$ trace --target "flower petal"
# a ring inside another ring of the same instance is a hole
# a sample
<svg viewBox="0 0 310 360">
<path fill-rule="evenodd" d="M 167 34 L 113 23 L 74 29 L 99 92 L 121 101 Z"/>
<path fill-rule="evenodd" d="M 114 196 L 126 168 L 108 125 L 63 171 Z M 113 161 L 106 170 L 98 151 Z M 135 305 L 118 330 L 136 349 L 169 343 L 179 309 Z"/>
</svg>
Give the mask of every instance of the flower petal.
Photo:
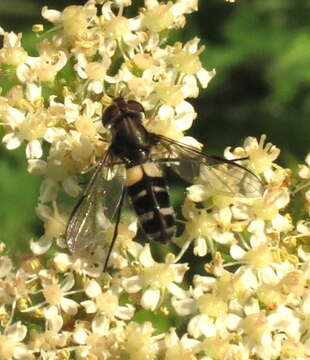
<svg viewBox="0 0 310 360">
<path fill-rule="evenodd" d="M 143 280 L 138 276 L 134 276 L 123 280 L 122 284 L 126 292 L 131 293 L 135 293 L 141 290 L 143 286 Z"/>
<path fill-rule="evenodd" d="M 36 139 L 29 142 L 26 147 L 26 155 L 27 159 L 40 158 L 42 157 L 43 153 L 42 147 L 41 146 L 41 142 L 38 140 Z"/>
<path fill-rule="evenodd" d="M 18 342 L 22 341 L 25 337 L 27 333 L 27 327 L 21 324 L 21 322 L 20 321 L 11 325 L 6 329 L 6 333 L 9 338 L 14 341 Z"/>
<path fill-rule="evenodd" d="M 23 140 L 22 137 L 15 133 L 9 133 L 5 135 L 2 140 L 3 143 L 6 144 L 6 148 L 9 150 L 13 150 L 19 147 L 21 144 Z"/>
<path fill-rule="evenodd" d="M 99 284 L 96 280 L 92 279 L 93 280 L 88 281 L 85 286 L 84 288 L 85 292 L 88 297 L 93 298 L 102 293 L 102 290 Z"/>
<path fill-rule="evenodd" d="M 37 241 L 30 240 L 30 248 L 32 252 L 36 255 L 41 255 L 47 252 L 51 246 L 52 244 L 52 240 L 47 237 L 43 236 Z"/>
<path fill-rule="evenodd" d="M 142 307 L 148 310 L 154 311 L 158 305 L 159 304 L 160 296 L 160 290 L 158 289 L 148 288 L 143 294 L 140 302 Z"/>
<path fill-rule="evenodd" d="M 62 298 L 61 301 L 61 307 L 64 312 L 70 315 L 74 315 L 77 313 L 79 305 L 78 303 L 70 299 L 66 298 Z"/>
</svg>

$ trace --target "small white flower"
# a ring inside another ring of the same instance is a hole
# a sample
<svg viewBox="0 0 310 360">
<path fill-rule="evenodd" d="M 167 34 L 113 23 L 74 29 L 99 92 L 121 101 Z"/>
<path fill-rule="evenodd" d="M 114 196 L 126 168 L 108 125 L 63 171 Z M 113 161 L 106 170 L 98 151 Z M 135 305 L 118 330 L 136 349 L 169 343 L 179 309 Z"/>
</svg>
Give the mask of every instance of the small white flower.
<svg viewBox="0 0 310 360">
<path fill-rule="evenodd" d="M 55 306 L 51 305 L 44 310 L 44 316 L 46 320 L 46 329 L 57 333 L 58 332 L 60 331 L 63 325 L 63 319 L 59 312 L 58 308 Z"/>
<path fill-rule="evenodd" d="M 305 161 L 306 165 L 299 165 L 299 169 L 298 173 L 301 178 L 307 180 L 309 180 L 310 178 L 310 152 L 306 157 Z"/>
<path fill-rule="evenodd" d="M 188 326 L 188 331 L 190 335 L 197 339 L 201 337 L 202 336 L 208 337 L 209 336 L 214 336 L 216 333 L 216 328 L 211 318 L 210 318 L 206 315 L 198 315 L 190 319 Z"/>
<path fill-rule="evenodd" d="M 4 334 L 0 334 L 0 354 L 3 359 L 13 360 L 14 359 L 32 359 L 31 352 L 26 345 L 21 342 L 26 338 L 27 332 L 27 327 L 19 321 L 7 327 L 3 333 Z"/>
<path fill-rule="evenodd" d="M 2 140 L 6 145 L 7 149 L 11 150 L 15 149 L 21 145 L 23 141 L 27 140 L 29 142 L 26 146 L 26 155 L 28 159 L 40 158 L 43 154 L 40 140 L 43 136 L 46 128 L 44 124 L 44 119 L 39 119 L 38 114 L 29 114 L 28 117 L 22 114 L 18 109 L 8 108 L 7 116 L 5 117 L 5 121 L 16 130 L 14 132 L 10 132 L 5 135 Z"/>
<path fill-rule="evenodd" d="M 36 211 L 38 216 L 44 223 L 44 235 L 36 242 L 31 240 L 30 246 L 33 253 L 37 255 L 41 255 L 49 249 L 52 244 L 52 240 L 59 237 L 64 234 L 66 225 L 66 218 L 59 213 L 56 203 L 54 201 L 53 205 L 53 209 L 52 209 L 45 205 L 41 204 L 37 205 Z"/>
<path fill-rule="evenodd" d="M 297 313 L 293 311 L 289 308 L 284 306 L 279 306 L 276 311 L 268 316 L 268 322 L 272 330 L 278 329 L 276 330 L 284 333 L 290 338 L 296 340 L 300 340 L 302 335 L 301 322 L 300 318 Z"/>
<path fill-rule="evenodd" d="M 197 359 L 194 355 L 199 347 L 200 342 L 194 339 L 190 338 L 185 334 L 179 339 L 177 333 L 176 335 L 175 329 L 170 329 L 170 332 L 167 333 L 164 340 L 165 344 L 166 352 L 166 359 L 177 359 L 181 360 L 192 359 Z"/>
<path fill-rule="evenodd" d="M 81 303 L 81 305 L 85 307 L 87 313 L 97 313 L 110 319 L 116 319 L 128 320 L 133 317 L 134 312 L 134 308 L 132 305 L 128 304 L 124 306 L 119 305 L 117 293 L 116 295 L 109 291 L 103 292 L 100 286 L 97 281 L 93 279 L 86 283 L 85 292 L 90 299 Z"/>
<path fill-rule="evenodd" d="M 192 107 L 189 103 L 184 101 L 175 107 L 168 105 L 163 105 L 159 108 L 158 115 L 155 119 L 153 119 L 150 125 L 150 130 L 156 133 L 164 135 L 168 137 L 173 138 L 182 142 L 183 132 L 191 126 L 193 121 L 197 115 Z"/>
<path fill-rule="evenodd" d="M 22 34 L 17 35 L 13 32 L 7 33 L 1 27 L 1 34 L 3 38 L 3 45 L 0 51 L 0 63 L 10 65 L 17 66 L 24 63 L 28 56 L 27 51 L 22 48 L 21 44 Z"/>
<path fill-rule="evenodd" d="M 259 143 L 255 138 L 249 137 L 244 141 L 244 149 L 246 154 L 250 159 L 249 163 L 253 171 L 258 174 L 263 173 L 270 169 L 274 160 L 278 158 L 280 151 L 276 146 L 269 143 L 265 144 L 266 135 L 262 135 L 259 141 Z"/>
<path fill-rule="evenodd" d="M 54 284 L 47 281 L 43 284 L 42 291 L 45 298 L 46 303 L 50 306 L 60 309 L 66 313 L 70 315 L 74 315 L 77 313 L 79 305 L 77 302 L 67 297 L 67 296 L 71 294 L 70 290 L 74 287 L 74 280 L 72 276 L 68 274 L 61 284 Z M 50 312 L 45 313 L 49 316 Z M 42 278 L 45 275 L 41 274 Z"/>
<path fill-rule="evenodd" d="M 80 252 L 76 252 L 69 255 L 62 253 L 57 254 L 56 259 L 56 263 L 60 265 L 61 268 L 64 267 L 73 271 L 80 275 L 92 277 L 96 278 L 102 275 L 104 262 L 101 260 L 105 258 L 106 253 L 102 246 L 98 245 L 93 250 L 86 249 Z M 62 243 L 62 247 L 66 247 L 66 245 Z"/>
<path fill-rule="evenodd" d="M 67 56 L 64 51 L 60 51 L 51 58 L 46 54 L 39 57 L 28 57 L 24 63 L 18 66 L 16 74 L 18 78 L 21 83 L 38 82 L 53 82 L 58 72 L 63 69 L 66 64 L 68 60 Z"/>
<path fill-rule="evenodd" d="M 155 310 L 160 304 L 163 294 L 167 290 L 173 294 L 177 290 L 174 283 L 179 283 L 182 281 L 184 274 L 188 268 L 187 264 L 174 264 L 167 262 L 163 264 L 154 261 L 151 255 L 149 244 L 146 244 L 140 254 L 138 259 L 142 267 L 139 274 L 140 275 L 129 277 L 123 280 L 123 286 L 128 293 L 133 293 L 143 290 L 141 301 L 141 305 L 145 308 L 151 310 Z M 165 260 L 168 261 L 168 256 Z"/>
</svg>

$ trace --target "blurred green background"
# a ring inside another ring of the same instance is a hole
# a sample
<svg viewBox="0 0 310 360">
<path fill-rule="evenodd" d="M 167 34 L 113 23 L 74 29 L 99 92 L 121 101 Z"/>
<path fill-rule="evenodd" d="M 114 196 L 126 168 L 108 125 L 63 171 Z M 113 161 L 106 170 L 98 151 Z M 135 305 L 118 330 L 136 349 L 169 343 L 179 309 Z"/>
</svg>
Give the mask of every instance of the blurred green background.
<svg viewBox="0 0 310 360">
<path fill-rule="evenodd" d="M 281 148 L 281 157 L 278 161 L 282 166 L 296 167 L 297 162 L 302 162 L 310 148 L 310 21 L 310 0 L 241 0 L 236 3 L 228 3 L 223 0 L 200 0 L 200 12 L 189 15 L 187 28 L 174 33 L 172 38 L 184 42 L 196 36 L 208 47 L 201 57 L 206 69 L 216 68 L 217 74 L 208 87 L 199 98 L 191 100 L 198 114 L 198 119 L 188 133 L 205 143 L 207 152 L 221 154 L 227 145 L 241 145 L 245 137 L 250 135 L 258 137 L 263 133 L 267 134 L 267 140 Z M 39 191 L 40 179 L 26 172 L 23 148 L 10 152 L 0 146 L 0 240 L 8 243 L 12 252 L 25 251 L 30 238 L 40 236 L 42 232 L 41 223 L 37 220 L 34 210 Z M 7 31 L 24 32 L 24 47 L 33 47 L 33 37 L 30 32 L 32 24 L 42 22 L 40 15 L 41 7 L 46 5 L 50 8 L 61 9 L 72 4 L 83 4 L 85 1 L 35 0 L 11 0 L 0 2 L 0 25 Z M 133 1 L 136 6 L 142 5 L 142 1 Z"/>
</svg>

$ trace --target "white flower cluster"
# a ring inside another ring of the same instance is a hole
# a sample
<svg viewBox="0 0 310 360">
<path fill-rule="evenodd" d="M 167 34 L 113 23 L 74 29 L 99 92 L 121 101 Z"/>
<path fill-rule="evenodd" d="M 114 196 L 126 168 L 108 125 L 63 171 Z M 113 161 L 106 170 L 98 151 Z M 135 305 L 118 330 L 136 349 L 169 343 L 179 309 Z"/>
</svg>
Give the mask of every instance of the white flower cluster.
<svg viewBox="0 0 310 360">
<path fill-rule="evenodd" d="M 203 49 L 196 38 L 184 44 L 167 45 L 169 30 L 184 27 L 185 15 L 197 10 L 197 0 L 178 0 L 166 2 L 147 0 L 134 17 L 125 16 L 131 5 L 131 0 L 98 1 L 90 0 L 83 6 L 69 6 L 61 12 L 44 8 L 41 15 L 55 25 L 51 37 L 43 37 L 37 47 L 39 56 L 29 56 L 21 43 L 21 36 L 0 30 L 5 42 L 0 52 L 1 73 L 14 83 L 8 92 L 0 97 L 0 120 L 6 133 L 2 141 L 11 151 L 25 142 L 28 172 L 44 175 L 36 214 L 44 222 L 44 236 L 30 243 L 32 255 L 22 258 L 18 267 L 10 260 L 2 243 L 0 251 L 0 359 L 71 359 L 191 360 L 306 359 L 310 357 L 310 260 L 309 249 L 310 227 L 310 154 L 299 168 L 298 178 L 293 178 L 291 171 L 274 164 L 280 151 L 262 136 L 259 141 L 248 137 L 242 147 L 224 151 L 228 159 L 248 158 L 248 168 L 263 179 L 265 191 L 261 198 L 229 198 L 221 194 L 211 193 L 202 183 L 190 186 L 183 206 L 184 230 L 174 241 L 181 249 L 178 255 L 168 252 L 163 263 L 157 262 L 152 257 L 149 244 L 141 245 L 133 240 L 137 231 L 136 219 L 127 219 L 120 224 L 118 237 L 110 260 L 112 273 L 103 272 L 104 246 L 99 242 L 95 249 L 70 254 L 64 250 L 63 240 L 67 219 L 57 198 L 62 189 L 72 197 L 81 193 L 76 175 L 92 168 L 109 146 L 109 134 L 101 123 L 102 111 L 118 95 L 139 101 L 146 110 L 144 124 L 148 130 L 182 141 L 184 131 L 190 128 L 197 114 L 186 98 L 199 96 L 199 83 L 204 89 L 214 74 L 205 70 L 198 58 Z M 293 218 L 290 214 L 292 196 L 298 192 L 304 194 L 303 217 Z M 193 243 L 192 263 L 182 263 L 181 257 Z M 183 141 L 196 145 L 195 139 L 187 137 Z M 59 247 L 47 253 L 56 239 Z M 195 266 L 197 258 L 204 266 L 203 270 Z M 207 253 L 212 256 L 211 262 L 206 260 Z"/>
</svg>

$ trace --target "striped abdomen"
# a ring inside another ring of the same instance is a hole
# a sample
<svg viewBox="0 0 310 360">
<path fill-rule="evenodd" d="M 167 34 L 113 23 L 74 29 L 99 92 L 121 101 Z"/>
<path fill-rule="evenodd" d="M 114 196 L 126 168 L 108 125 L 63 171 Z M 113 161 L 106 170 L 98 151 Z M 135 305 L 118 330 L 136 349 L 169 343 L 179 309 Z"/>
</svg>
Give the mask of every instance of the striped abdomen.
<svg viewBox="0 0 310 360">
<path fill-rule="evenodd" d="M 167 186 L 158 168 L 152 163 L 147 163 L 135 166 L 127 169 L 127 190 L 132 202 L 134 208 L 139 218 L 142 228 L 147 235 L 154 240 L 163 243 L 169 242 L 174 235 L 175 231 L 175 225 L 174 212 L 170 204 Z"/>
</svg>

